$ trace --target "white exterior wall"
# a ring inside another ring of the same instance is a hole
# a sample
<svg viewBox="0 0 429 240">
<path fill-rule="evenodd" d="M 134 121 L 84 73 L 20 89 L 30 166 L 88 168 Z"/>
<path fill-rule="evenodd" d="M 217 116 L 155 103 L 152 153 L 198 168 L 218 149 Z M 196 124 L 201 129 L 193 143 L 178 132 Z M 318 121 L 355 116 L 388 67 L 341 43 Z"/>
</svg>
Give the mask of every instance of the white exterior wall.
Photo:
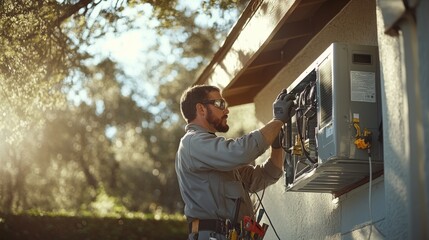
<svg viewBox="0 0 429 240">
<path fill-rule="evenodd" d="M 406 183 L 398 183 L 402 178 L 400 170 L 401 149 L 395 148 L 400 143 L 392 142 L 387 142 L 387 153 L 384 159 L 389 158 L 386 174 L 389 179 L 397 179 L 396 182 L 385 184 L 383 176 L 373 181 L 372 192 L 372 222 L 375 222 L 376 227 L 369 228 L 369 188 L 367 184 L 343 195 L 338 199 L 333 199 L 332 194 L 320 193 L 305 193 L 285 192 L 284 178 L 280 180 L 276 185 L 269 187 L 266 191 L 263 202 L 275 228 L 281 239 L 367 239 L 370 234 L 372 239 L 382 239 L 386 228 L 396 228 L 397 236 L 406 236 L 398 225 L 390 221 L 397 217 L 405 219 L 403 225 L 407 220 L 406 214 L 400 209 L 393 211 L 394 208 L 404 203 L 405 189 Z M 372 0 L 354 0 L 301 51 L 255 98 L 256 116 L 263 122 L 269 121 L 272 116 L 271 108 L 266 107 L 271 105 L 277 94 L 282 88 L 286 88 L 333 42 L 345 42 L 368 45 L 378 45 L 376 2 Z M 392 86 L 386 82 L 390 91 L 394 91 L 395 95 L 382 96 L 384 102 L 394 99 L 390 109 L 401 103 L 400 86 Z M 390 134 L 394 134 L 403 129 L 403 124 L 397 121 L 398 117 L 392 116 L 394 121 L 385 122 L 385 128 L 393 128 Z M 392 50 L 388 46 L 396 47 L 396 39 L 382 38 L 383 44 L 390 41 L 383 51 L 388 52 Z M 390 114 L 399 114 L 399 111 L 389 112 L 383 103 L 383 117 L 386 118 Z M 396 81 L 399 73 L 390 70 L 389 81 Z M 268 231 L 266 239 L 277 239 L 272 229 Z M 385 207 L 385 195 L 392 200 Z M 392 141 L 401 141 L 404 139 L 396 138 Z M 387 211 L 389 216 L 386 222 Z M 388 134 L 384 139 L 389 139 Z M 397 239 L 405 239 L 401 237 Z"/>
<path fill-rule="evenodd" d="M 281 239 L 428 239 L 429 183 L 427 174 L 429 167 L 429 149 L 426 142 L 429 137 L 429 106 L 427 90 L 429 85 L 427 64 L 429 57 L 429 31 L 427 23 L 429 19 L 429 1 L 408 1 L 417 7 L 415 20 L 407 15 L 399 15 L 400 19 L 394 23 L 400 29 L 397 36 L 390 36 L 385 34 L 385 24 L 382 16 L 383 10 L 376 6 L 376 1 L 366 0 L 353 0 L 329 25 L 309 43 L 307 47 L 262 90 L 255 100 L 256 115 L 263 122 L 267 122 L 272 116 L 270 105 L 278 92 L 289 85 L 332 42 L 336 41 L 379 46 L 381 78 L 381 89 L 384 142 L 384 176 L 373 181 L 370 199 L 368 183 L 334 200 L 330 194 L 307 193 L 285 193 L 283 180 L 266 191 L 264 204 Z M 265 239 L 277 239 L 271 229 Z M 369 201 L 371 199 L 372 220 L 369 215 Z M 386 25 L 393 26 L 391 22 Z"/>
<path fill-rule="evenodd" d="M 407 208 L 408 200 L 408 191 L 409 161 L 407 157 L 407 151 L 405 142 L 408 142 L 404 135 L 406 128 L 403 116 L 407 114 L 404 110 L 406 109 L 406 103 L 404 94 L 405 84 L 402 80 L 402 75 L 400 45 L 400 40 L 396 37 L 390 37 L 384 33 L 384 25 L 381 10 L 377 7 L 378 25 L 379 47 L 382 87 L 383 130 L 384 150 L 385 197 L 386 219 L 384 229 L 386 233 L 386 239 L 409 239 L 407 232 L 409 218 Z"/>
<path fill-rule="evenodd" d="M 285 68 L 281 70 L 255 98 L 254 102 L 257 119 L 266 124 L 272 117 L 272 103 L 276 96 L 283 88 L 287 88 L 332 42 L 344 42 L 367 45 L 377 45 L 379 49 L 381 77 L 381 92 L 383 127 L 384 163 L 384 175 L 376 179 L 372 183 L 361 186 L 335 199 L 331 194 L 317 193 L 285 192 L 284 179 L 266 189 L 263 200 L 263 204 L 271 221 L 265 240 L 277 239 L 274 233 L 274 227 L 281 239 L 421 239 L 429 239 L 429 179 L 426 175 L 429 171 L 429 148 L 426 144 L 429 140 L 429 80 L 429 70 L 427 66 L 429 59 L 429 0 L 352 0 Z M 230 79 L 245 67 L 241 61 L 248 63 L 250 59 L 242 59 L 232 56 L 241 49 L 241 43 L 234 44 L 227 57 L 208 78 L 208 83 L 214 83 L 224 88 L 228 83 L 225 79 Z M 273 29 L 269 28 L 263 38 L 257 38 L 258 42 L 249 49 L 244 50 L 251 58 Z M 283 16 L 290 6 L 273 0 L 269 0 L 269 6 L 280 9 L 279 16 Z M 385 25 L 399 28 L 398 36 L 385 35 Z M 263 24 L 266 16 L 256 14 L 252 22 Z M 247 27 L 244 36 L 254 34 L 251 27 Z M 404 13 L 405 5 L 418 8 Z M 279 21 L 270 14 L 269 19 Z M 236 61 L 231 66 L 227 60 Z M 262 222 L 269 222 L 265 215 Z M 277 22 L 267 26 L 276 26 Z"/>
<path fill-rule="evenodd" d="M 266 122 L 270 120 L 272 116 L 271 108 L 266 108 L 271 105 L 273 101 L 282 88 L 287 88 L 314 60 L 333 42 L 344 42 L 368 45 L 378 45 L 377 34 L 377 19 L 375 10 L 376 6 L 375 1 L 371 0 L 352 0 L 339 15 L 314 38 L 311 41 L 287 66 L 279 72 L 275 78 L 255 97 L 255 102 L 256 114 L 259 120 Z"/>
</svg>

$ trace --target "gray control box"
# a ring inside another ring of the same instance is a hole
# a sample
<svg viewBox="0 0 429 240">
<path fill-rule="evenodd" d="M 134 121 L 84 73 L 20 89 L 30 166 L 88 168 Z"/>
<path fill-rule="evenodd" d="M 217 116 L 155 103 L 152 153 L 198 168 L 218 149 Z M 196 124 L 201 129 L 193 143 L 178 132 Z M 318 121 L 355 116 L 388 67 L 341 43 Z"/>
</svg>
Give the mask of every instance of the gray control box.
<svg viewBox="0 0 429 240">
<path fill-rule="evenodd" d="M 317 79 L 316 81 L 318 93 L 317 115 L 318 123 L 317 127 L 318 151 L 319 162 L 323 163 L 330 160 L 353 159 L 357 159 L 368 160 L 368 153 L 357 148 L 354 143 L 356 138 L 357 131 L 354 122 L 358 122 L 357 123 L 362 135 L 365 129 L 371 132 L 372 144 L 371 148 L 373 161 L 382 160 L 382 150 L 378 140 L 380 135 L 379 131 L 381 124 L 381 114 L 380 77 L 378 59 L 378 48 L 375 46 L 367 46 L 338 43 L 334 43 L 316 60 L 315 67 L 317 74 Z"/>
<path fill-rule="evenodd" d="M 380 67 L 377 46 L 368 46 L 343 43 L 333 43 L 287 88 L 288 92 L 296 95 L 296 112 L 288 126 L 284 145 L 288 150 L 286 155 L 285 168 L 287 191 L 331 192 L 338 195 L 357 184 L 361 184 L 364 179 L 368 177 L 370 172 L 380 174 L 383 170 L 383 157 L 381 125 L 382 116 L 381 103 Z"/>
</svg>

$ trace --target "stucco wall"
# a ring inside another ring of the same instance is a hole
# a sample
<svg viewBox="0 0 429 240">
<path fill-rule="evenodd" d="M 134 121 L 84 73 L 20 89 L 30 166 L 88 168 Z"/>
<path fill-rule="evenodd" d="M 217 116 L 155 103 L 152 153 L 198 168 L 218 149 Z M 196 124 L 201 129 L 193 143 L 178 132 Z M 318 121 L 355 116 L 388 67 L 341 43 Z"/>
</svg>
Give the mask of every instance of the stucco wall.
<svg viewBox="0 0 429 240">
<path fill-rule="evenodd" d="M 264 199 L 264 204 L 281 239 L 357 239 L 369 233 L 365 223 L 369 221 L 368 210 L 368 189 L 367 185 L 353 191 L 335 200 L 331 194 L 313 193 L 299 193 L 285 192 L 284 178 L 279 183 L 267 189 Z M 333 42 L 345 42 L 369 45 L 378 45 L 376 3 L 372 0 L 353 0 L 336 18 L 311 41 L 305 49 L 298 54 L 296 58 L 283 69 L 255 98 L 255 106 L 258 119 L 265 123 L 272 118 L 272 109 L 265 106 L 271 106 L 278 92 L 289 85 Z M 381 177 L 373 187 L 373 204 L 379 211 L 373 213 L 373 219 L 377 221 L 381 232 L 383 232 L 384 224 L 384 182 Z M 382 239 L 382 234 L 375 230 L 371 239 Z M 268 234 L 266 239 L 277 239 L 271 229 Z"/>
<path fill-rule="evenodd" d="M 381 12 L 377 7 L 379 47 L 382 87 L 382 97 L 384 144 L 384 154 L 385 194 L 386 222 L 384 227 L 386 234 L 386 239 L 409 239 L 407 233 L 408 224 L 407 199 L 409 194 L 407 188 L 408 184 L 409 164 L 407 159 L 406 146 L 407 139 L 404 139 L 405 125 L 403 115 L 405 115 L 406 104 L 404 98 L 404 91 L 405 87 L 402 78 L 403 73 L 401 69 L 401 63 L 400 42 L 398 37 L 392 37 L 384 34 L 384 24 Z"/>
<path fill-rule="evenodd" d="M 276 96 L 282 89 L 290 85 L 332 42 L 344 42 L 369 45 L 378 45 L 377 38 L 377 34 L 376 5 L 374 0 L 352 0 L 341 13 L 312 40 L 285 68 L 281 70 L 278 74 L 255 98 L 255 105 L 257 117 L 263 122 L 267 122 L 271 119 L 272 115 L 271 109 L 266 107 L 271 105 Z"/>
</svg>

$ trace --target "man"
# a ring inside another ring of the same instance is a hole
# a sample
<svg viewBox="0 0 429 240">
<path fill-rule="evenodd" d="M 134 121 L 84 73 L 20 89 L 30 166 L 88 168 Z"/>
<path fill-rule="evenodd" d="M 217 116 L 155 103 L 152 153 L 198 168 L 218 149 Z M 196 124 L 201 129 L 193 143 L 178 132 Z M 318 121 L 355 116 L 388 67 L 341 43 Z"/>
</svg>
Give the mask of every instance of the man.
<svg viewBox="0 0 429 240">
<path fill-rule="evenodd" d="M 250 165 L 255 159 L 266 151 L 274 141 L 284 123 L 288 121 L 294 104 L 292 95 L 288 95 L 284 89 L 274 102 L 273 119 L 260 129 L 251 132 L 237 139 L 226 139 L 215 135 L 216 132 L 227 132 L 229 128 L 227 121 L 229 111 L 219 88 L 207 85 L 197 85 L 186 90 L 183 94 L 181 100 L 181 111 L 184 118 L 187 122 L 186 133 L 181 140 L 177 153 L 175 164 L 180 190 L 185 206 L 184 212 L 189 223 L 190 239 L 206 240 L 211 239 L 226 239 L 225 222 L 229 221 L 233 225 L 238 225 L 245 215 L 254 218 L 253 206 L 249 194 L 259 191 L 274 183 L 283 175 L 283 152 L 277 140 L 273 145 L 270 158 L 262 164 L 257 166 Z"/>
</svg>

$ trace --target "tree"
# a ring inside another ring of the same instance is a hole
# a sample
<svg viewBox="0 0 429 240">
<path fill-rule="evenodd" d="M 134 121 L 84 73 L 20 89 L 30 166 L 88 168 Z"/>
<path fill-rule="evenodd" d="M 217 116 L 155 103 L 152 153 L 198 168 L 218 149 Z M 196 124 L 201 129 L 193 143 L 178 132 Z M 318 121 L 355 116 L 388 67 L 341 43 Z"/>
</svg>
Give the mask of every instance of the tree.
<svg viewBox="0 0 429 240">
<path fill-rule="evenodd" d="M 244 4 L 233 1 L 201 1 L 203 11 L 191 11 L 183 7 L 179 1 L 142 1 L 136 0 L 120 1 L 58 0 L 22 1 L 5 0 L 0 3 L 0 45 L 2 49 L 0 56 L 0 112 L 0 136 L 5 140 L 0 146 L 0 211 L 19 211 L 35 208 L 43 210 L 91 210 L 92 203 L 100 200 L 99 195 L 106 194 L 114 198 L 116 203 L 132 211 L 145 211 L 162 208 L 166 211 L 176 211 L 180 209 L 180 201 L 174 170 L 174 156 L 184 123 L 181 119 L 178 104 L 181 92 L 191 84 L 197 73 L 206 63 L 221 41 L 223 34 L 234 21 L 217 25 L 197 25 L 196 17 L 217 8 L 221 12 Z M 140 77 L 150 83 L 159 83 L 158 95 L 153 99 L 133 87 L 124 92 L 127 85 L 140 84 L 121 70 L 119 65 L 112 59 L 101 59 L 88 51 L 89 46 L 109 32 L 117 34 L 128 29 L 138 27 L 133 24 L 135 19 L 127 16 L 126 9 L 150 5 L 150 18 L 158 20 L 157 30 L 160 36 L 170 36 L 171 43 L 177 50 L 177 59 L 168 65 L 150 64 L 147 72 Z M 145 99 L 144 105 L 138 99 Z"/>
</svg>

